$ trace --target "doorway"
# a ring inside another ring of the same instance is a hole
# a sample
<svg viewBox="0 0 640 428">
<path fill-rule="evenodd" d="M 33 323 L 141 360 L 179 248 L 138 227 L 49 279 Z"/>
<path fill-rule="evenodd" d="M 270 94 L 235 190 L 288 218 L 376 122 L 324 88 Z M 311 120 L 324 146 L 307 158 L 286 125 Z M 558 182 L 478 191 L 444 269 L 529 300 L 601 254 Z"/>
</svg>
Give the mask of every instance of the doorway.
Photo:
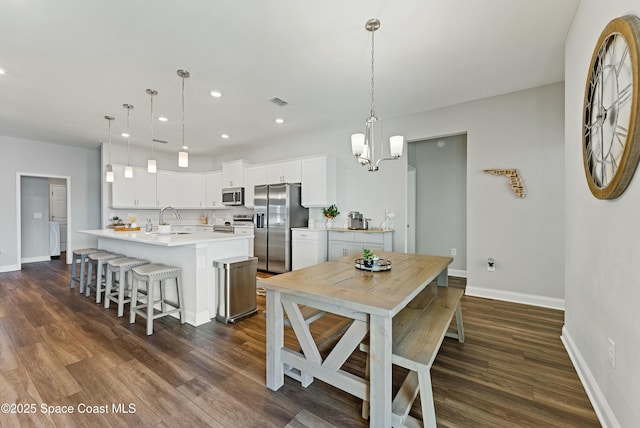
<svg viewBox="0 0 640 428">
<path fill-rule="evenodd" d="M 415 168 L 415 252 L 419 254 L 427 254 L 453 257 L 453 261 L 449 268 L 450 275 L 455 276 L 466 277 L 467 271 L 467 214 L 466 210 L 467 144 L 466 133 L 413 142 L 408 145 L 408 164 Z M 408 205 L 411 200 L 408 194 Z"/>
<path fill-rule="evenodd" d="M 53 229 L 59 229 L 59 252 L 66 252 L 67 210 L 67 188 L 65 180 L 49 178 L 49 212 L 50 222 L 58 224 L 57 228 L 54 224 Z"/>
<path fill-rule="evenodd" d="M 16 215 L 17 223 L 16 232 L 17 252 L 16 263 L 17 269 L 21 270 L 22 263 L 26 263 L 35 261 L 50 260 L 50 229 L 51 215 L 58 215 L 64 224 L 64 232 L 60 232 L 60 243 L 64 242 L 65 250 L 71 243 L 70 231 L 71 227 L 70 209 L 71 199 L 69 190 L 70 186 L 70 177 L 35 174 L 16 172 Z M 70 253 L 61 251 L 67 264 L 71 263 Z M 55 199 L 51 197 L 52 185 L 57 186 Z"/>
</svg>

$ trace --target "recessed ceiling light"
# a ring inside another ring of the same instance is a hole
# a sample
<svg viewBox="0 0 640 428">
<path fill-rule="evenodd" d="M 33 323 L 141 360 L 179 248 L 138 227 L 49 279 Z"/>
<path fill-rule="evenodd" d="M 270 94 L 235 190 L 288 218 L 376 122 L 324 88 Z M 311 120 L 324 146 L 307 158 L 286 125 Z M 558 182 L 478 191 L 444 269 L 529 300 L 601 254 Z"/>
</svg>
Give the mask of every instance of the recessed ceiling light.
<svg viewBox="0 0 640 428">
<path fill-rule="evenodd" d="M 222 93 L 218 91 L 214 91 L 216 90 L 212 91 L 211 90 L 210 94 L 212 97 L 219 98 L 222 96 Z"/>
<path fill-rule="evenodd" d="M 162 122 L 167 122 L 168 120 L 168 118 L 161 116 L 157 118 L 159 119 L 158 120 Z"/>
<path fill-rule="evenodd" d="M 0 70 L 0 75 L 4 75 L 5 74 L 5 70 L 1 69 Z"/>
<path fill-rule="evenodd" d="M 188 150 L 188 146 L 184 145 L 180 147 L 182 148 L 180 149 L 187 150 Z"/>
<path fill-rule="evenodd" d="M 122 131 L 121 136 L 126 138 L 130 137 L 130 134 L 126 133 L 127 132 L 123 132 Z"/>
<path fill-rule="evenodd" d="M 280 124 L 284 123 L 284 119 L 280 118 L 276 118 L 275 121 L 276 123 Z"/>
<path fill-rule="evenodd" d="M 226 139 L 230 138 L 229 137 L 229 135 L 227 134 L 223 134 L 222 133 L 221 138 Z"/>
</svg>

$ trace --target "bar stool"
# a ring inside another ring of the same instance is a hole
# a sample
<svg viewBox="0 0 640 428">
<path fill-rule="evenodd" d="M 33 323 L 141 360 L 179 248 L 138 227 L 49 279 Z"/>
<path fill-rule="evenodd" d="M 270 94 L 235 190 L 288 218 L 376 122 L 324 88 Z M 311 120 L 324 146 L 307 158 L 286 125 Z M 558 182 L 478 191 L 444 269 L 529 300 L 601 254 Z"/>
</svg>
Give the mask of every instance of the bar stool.
<svg viewBox="0 0 640 428">
<path fill-rule="evenodd" d="M 138 314 L 146 319 L 146 334 L 150 336 L 153 332 L 153 320 L 175 313 L 179 313 L 181 323 L 185 324 L 185 318 L 184 307 L 182 306 L 183 300 L 182 279 L 181 268 L 160 264 L 147 264 L 133 268 L 133 277 L 131 297 L 130 316 L 130 323 L 135 323 L 135 316 Z M 173 302 L 166 299 L 166 292 L 165 288 L 166 280 L 175 280 L 177 291 L 178 302 Z M 156 300 L 155 291 L 155 284 L 157 281 L 159 286 L 160 298 Z M 154 312 L 154 304 L 160 302 L 160 312 Z M 140 289 L 140 282 L 146 283 L 146 292 Z M 139 293 L 146 294 L 146 297 L 140 297 Z M 171 306 L 174 309 L 168 309 L 167 306 Z"/>
<path fill-rule="evenodd" d="M 101 295 L 104 289 L 103 285 L 106 283 L 106 267 L 102 269 L 106 262 L 112 259 L 126 257 L 123 255 L 106 251 L 93 253 L 88 255 L 88 262 L 86 290 L 86 297 L 89 297 L 91 289 L 96 289 L 96 303 L 101 303 Z M 95 271 L 95 285 L 93 282 L 93 266 L 96 266 Z"/>
<path fill-rule="evenodd" d="M 124 313 L 124 305 L 130 302 L 130 289 L 129 285 L 132 279 L 131 272 L 134 267 L 150 263 L 146 260 L 124 257 L 112 259 L 107 261 L 107 267 L 105 285 L 104 307 L 108 309 L 111 301 L 118 303 L 118 317 L 122 317 Z M 115 283 L 117 283 L 117 289 L 113 290 Z"/>
<path fill-rule="evenodd" d="M 101 250 L 94 248 L 85 248 L 83 249 L 79 249 L 73 250 L 72 262 L 71 269 L 70 288 L 74 289 L 74 281 L 78 281 L 80 284 L 80 293 L 84 292 L 85 278 L 85 263 L 89 254 L 95 253 L 101 251 Z M 80 277 L 76 276 L 76 263 L 80 260 Z"/>
</svg>

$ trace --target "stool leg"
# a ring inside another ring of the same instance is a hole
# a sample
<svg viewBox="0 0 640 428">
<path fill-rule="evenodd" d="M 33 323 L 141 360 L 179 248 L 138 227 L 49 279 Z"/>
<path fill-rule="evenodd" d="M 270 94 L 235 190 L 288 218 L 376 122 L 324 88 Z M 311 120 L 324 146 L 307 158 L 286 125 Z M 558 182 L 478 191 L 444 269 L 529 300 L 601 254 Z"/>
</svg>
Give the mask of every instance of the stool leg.
<svg viewBox="0 0 640 428">
<path fill-rule="evenodd" d="M 132 281 L 131 299 L 130 306 L 130 313 L 129 320 L 131 324 L 135 323 L 136 311 L 137 305 L 138 299 L 137 301 L 138 287 L 140 282 L 140 278 L 139 280 L 134 273 Z"/>
<path fill-rule="evenodd" d="M 177 294 L 178 298 L 179 312 L 181 324 L 184 324 L 186 320 L 185 315 L 184 305 L 183 298 L 183 293 L 181 281 L 181 274 L 176 277 Z"/>
<path fill-rule="evenodd" d="M 104 308 L 108 309 L 110 304 L 110 299 L 112 287 L 114 274 L 115 276 L 114 270 L 109 267 L 108 265 L 107 269 L 105 285 L 105 287 Z"/>
<path fill-rule="evenodd" d="M 96 271 L 96 303 L 100 303 L 101 299 L 101 295 L 103 290 L 102 276 L 103 268 L 104 263 L 100 260 L 97 262 Z"/>
<path fill-rule="evenodd" d="M 76 278 L 76 274 L 77 268 L 76 270 L 77 259 L 78 261 L 76 254 L 74 253 L 72 257 L 71 274 L 70 284 L 70 288 L 73 289 L 75 286 L 74 282 Z"/>
<path fill-rule="evenodd" d="M 147 313 L 146 330 L 146 334 L 149 335 L 153 334 L 153 325 L 154 303 L 154 297 L 155 281 L 148 277 L 147 288 Z M 158 283 L 160 290 L 162 296 L 162 289 L 164 281 L 160 280 Z"/>
<path fill-rule="evenodd" d="M 127 272 L 124 271 L 124 269 L 120 269 L 119 279 L 118 284 L 118 317 L 122 317 L 124 313 L 124 300 L 125 288 L 127 285 Z"/>
<path fill-rule="evenodd" d="M 84 292 L 85 280 L 85 263 L 87 259 L 87 255 L 81 255 L 80 260 L 81 264 L 80 271 L 80 287 L 79 292 L 82 294 Z"/>
<path fill-rule="evenodd" d="M 93 272 L 92 274 L 93 267 L 93 263 L 91 259 L 88 259 L 87 274 L 87 281 L 85 285 L 86 289 L 85 296 L 88 297 L 90 296 L 90 290 L 92 283 L 92 278 Z"/>
</svg>

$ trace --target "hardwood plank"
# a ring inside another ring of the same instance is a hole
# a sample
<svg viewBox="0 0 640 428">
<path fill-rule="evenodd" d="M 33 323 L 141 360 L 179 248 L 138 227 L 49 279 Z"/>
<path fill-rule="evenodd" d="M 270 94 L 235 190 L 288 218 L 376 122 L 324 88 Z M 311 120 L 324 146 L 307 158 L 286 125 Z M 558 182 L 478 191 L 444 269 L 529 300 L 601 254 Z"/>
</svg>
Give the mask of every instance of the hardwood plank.
<svg viewBox="0 0 640 428">
<path fill-rule="evenodd" d="M 89 357 L 93 354 L 81 343 L 77 341 L 70 331 L 55 322 L 37 328 L 44 340 L 64 366 L 68 365 Z"/>
</svg>

